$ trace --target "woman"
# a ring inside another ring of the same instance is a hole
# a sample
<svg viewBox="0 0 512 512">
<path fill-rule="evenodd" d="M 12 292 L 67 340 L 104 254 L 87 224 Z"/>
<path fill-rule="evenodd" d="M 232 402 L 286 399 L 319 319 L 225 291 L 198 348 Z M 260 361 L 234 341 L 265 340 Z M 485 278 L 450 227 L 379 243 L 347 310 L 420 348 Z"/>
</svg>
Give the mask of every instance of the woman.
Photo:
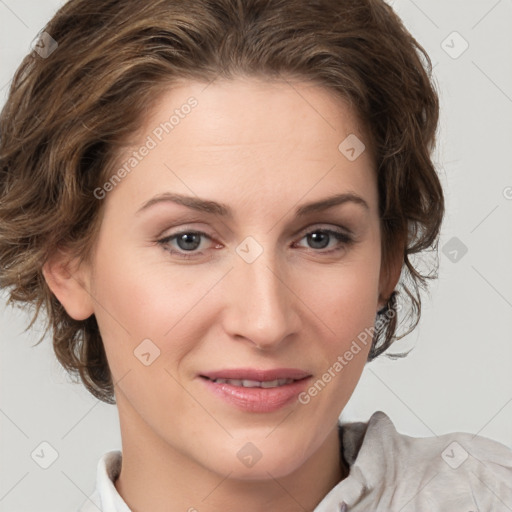
<svg viewBox="0 0 512 512">
<path fill-rule="evenodd" d="M 411 317 L 411 330 L 420 318 L 420 290 L 429 277 L 415 267 L 409 256 L 436 247 L 444 211 L 443 193 L 431 159 L 439 109 L 428 56 L 383 1 L 160 0 L 69 1 L 48 24 L 38 46 L 18 70 L 0 120 L 1 226 L 0 245 L 0 286 L 10 289 L 10 300 L 45 308 L 57 358 L 68 371 L 77 373 L 93 396 L 118 405 L 123 452 L 109 452 L 99 461 L 96 490 L 80 510 L 124 511 L 307 510 L 506 510 L 512 508 L 512 451 L 495 441 L 459 433 L 420 440 L 400 435 L 384 412 L 376 412 L 367 423 L 339 424 L 338 418 L 358 382 L 365 363 L 386 351 L 396 338 L 398 321 Z"/>
</svg>

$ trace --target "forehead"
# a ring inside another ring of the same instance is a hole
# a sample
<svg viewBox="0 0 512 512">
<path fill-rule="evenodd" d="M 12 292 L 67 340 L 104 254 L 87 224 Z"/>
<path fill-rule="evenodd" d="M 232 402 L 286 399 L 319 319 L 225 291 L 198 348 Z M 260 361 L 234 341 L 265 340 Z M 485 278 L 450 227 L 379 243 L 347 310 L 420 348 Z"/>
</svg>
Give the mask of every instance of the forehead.
<svg viewBox="0 0 512 512">
<path fill-rule="evenodd" d="M 314 195 L 350 190 L 360 193 L 367 189 L 367 195 L 376 195 L 372 177 L 374 169 L 364 128 L 351 106 L 331 91 L 312 83 L 293 81 L 269 81 L 251 78 L 240 78 L 232 80 L 216 80 L 210 84 L 192 81 L 183 81 L 161 94 L 143 122 L 131 145 L 116 161 L 117 168 L 137 157 L 137 162 L 119 188 L 127 188 L 133 202 L 140 203 L 152 194 L 175 191 L 209 198 L 213 193 L 219 201 L 231 202 L 234 190 L 246 199 L 250 196 L 277 201 L 288 198 L 295 202 L 310 191 Z M 357 150 L 356 158 L 348 150 Z M 143 152 L 143 158 L 132 155 Z M 376 199 L 368 196 L 368 203 Z"/>
<path fill-rule="evenodd" d="M 159 96 L 155 106 L 146 118 L 141 131 L 147 133 L 154 132 L 163 123 L 170 121 L 174 112 L 180 118 L 171 120 L 173 134 L 179 136 L 179 127 L 185 119 L 190 118 L 186 123 L 202 130 L 197 130 L 193 139 L 180 141 L 188 145 L 197 145 L 212 142 L 217 146 L 233 145 L 234 141 L 243 144 L 275 142 L 275 136 L 279 134 L 280 140 L 304 138 L 304 143 L 316 134 L 325 136 L 329 131 L 335 139 L 354 132 L 366 140 L 363 126 L 354 109 L 349 102 L 332 91 L 315 83 L 295 80 L 276 80 L 248 77 L 240 77 L 232 80 L 217 79 L 210 83 L 181 80 Z M 197 105 L 188 109 L 192 97 Z M 250 129 L 241 131 L 237 128 L 242 125 Z"/>
</svg>

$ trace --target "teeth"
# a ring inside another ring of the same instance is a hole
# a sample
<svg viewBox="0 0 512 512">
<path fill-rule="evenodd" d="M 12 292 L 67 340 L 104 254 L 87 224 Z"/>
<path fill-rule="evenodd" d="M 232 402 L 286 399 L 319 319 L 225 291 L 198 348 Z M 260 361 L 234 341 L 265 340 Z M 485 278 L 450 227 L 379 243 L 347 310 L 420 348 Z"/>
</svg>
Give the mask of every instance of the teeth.
<svg viewBox="0 0 512 512">
<path fill-rule="evenodd" d="M 268 388 L 280 386 L 293 382 L 293 379 L 276 379 L 278 380 L 261 382 L 261 387 L 266 388 Z"/>
<path fill-rule="evenodd" d="M 245 387 L 260 387 L 261 385 L 262 384 L 258 381 L 248 380 L 243 380 L 242 382 L 242 386 Z"/>
<path fill-rule="evenodd" d="M 294 379 L 278 379 L 271 381 L 258 381 L 250 380 L 228 379 L 214 379 L 213 382 L 220 383 L 227 383 L 234 386 L 242 387 L 246 387 L 250 388 L 253 387 L 272 388 L 288 384 L 294 382 Z"/>
</svg>

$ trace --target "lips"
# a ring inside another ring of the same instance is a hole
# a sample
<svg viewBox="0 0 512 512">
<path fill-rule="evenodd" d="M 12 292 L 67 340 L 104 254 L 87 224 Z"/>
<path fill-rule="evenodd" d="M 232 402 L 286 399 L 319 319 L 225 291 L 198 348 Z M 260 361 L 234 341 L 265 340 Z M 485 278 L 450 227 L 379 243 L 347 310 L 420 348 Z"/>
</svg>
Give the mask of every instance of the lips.
<svg viewBox="0 0 512 512">
<path fill-rule="evenodd" d="M 209 391 L 231 405 L 242 410 L 255 413 L 269 413 L 291 404 L 295 401 L 298 394 L 306 387 L 311 374 L 299 369 L 291 368 L 280 368 L 265 370 L 246 368 L 228 369 L 204 373 L 199 376 Z"/>
</svg>

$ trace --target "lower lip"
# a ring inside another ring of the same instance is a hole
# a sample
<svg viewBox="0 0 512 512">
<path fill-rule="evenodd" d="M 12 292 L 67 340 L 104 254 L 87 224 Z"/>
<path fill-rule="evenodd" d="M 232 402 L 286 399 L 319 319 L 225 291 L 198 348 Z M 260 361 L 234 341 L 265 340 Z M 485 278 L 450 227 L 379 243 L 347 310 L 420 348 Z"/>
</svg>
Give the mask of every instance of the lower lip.
<svg viewBox="0 0 512 512">
<path fill-rule="evenodd" d="M 217 383 L 205 378 L 200 377 L 209 390 L 230 404 L 235 406 L 240 409 L 245 411 L 262 413 L 275 411 L 295 401 L 299 393 L 304 390 L 310 377 L 295 381 L 289 384 L 272 388 L 249 387 L 236 386 L 226 383 Z"/>
</svg>

